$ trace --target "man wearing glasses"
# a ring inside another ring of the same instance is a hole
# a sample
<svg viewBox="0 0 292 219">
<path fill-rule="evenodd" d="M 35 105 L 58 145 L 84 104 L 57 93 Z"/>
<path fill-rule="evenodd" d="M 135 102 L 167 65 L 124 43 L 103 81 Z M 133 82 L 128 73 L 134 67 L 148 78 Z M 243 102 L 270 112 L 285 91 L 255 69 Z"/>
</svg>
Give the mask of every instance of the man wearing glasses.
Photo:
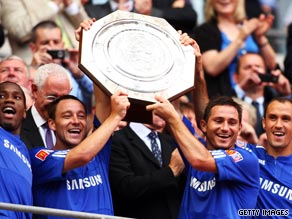
<svg viewBox="0 0 292 219">
<path fill-rule="evenodd" d="M 39 67 L 35 74 L 34 81 L 32 85 L 32 91 L 35 101 L 31 108 L 27 111 L 27 115 L 25 120 L 23 121 L 21 133 L 21 138 L 28 148 L 29 149 L 45 145 L 46 148 L 51 149 L 55 143 L 56 139 L 54 134 L 52 130 L 50 130 L 47 124 L 48 117 L 47 110 L 47 106 L 52 102 L 59 97 L 70 93 L 71 87 L 70 79 L 67 72 L 61 65 L 50 63 Z"/>
</svg>

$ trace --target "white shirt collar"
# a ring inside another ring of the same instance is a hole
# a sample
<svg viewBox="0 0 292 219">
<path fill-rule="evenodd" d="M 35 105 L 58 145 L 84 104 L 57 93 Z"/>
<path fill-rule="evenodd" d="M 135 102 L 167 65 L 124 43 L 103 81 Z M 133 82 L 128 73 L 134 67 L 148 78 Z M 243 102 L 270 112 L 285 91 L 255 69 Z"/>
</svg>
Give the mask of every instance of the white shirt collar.
<svg viewBox="0 0 292 219">
<path fill-rule="evenodd" d="M 44 120 L 38 112 L 36 108 L 35 109 L 35 105 L 33 105 L 31 109 L 32 116 L 37 126 L 37 127 L 41 127 L 46 121 L 47 120 Z"/>
<path fill-rule="evenodd" d="M 129 127 L 130 125 L 130 127 L 141 139 L 145 139 L 152 130 L 151 130 L 141 123 L 130 122 Z"/>
</svg>

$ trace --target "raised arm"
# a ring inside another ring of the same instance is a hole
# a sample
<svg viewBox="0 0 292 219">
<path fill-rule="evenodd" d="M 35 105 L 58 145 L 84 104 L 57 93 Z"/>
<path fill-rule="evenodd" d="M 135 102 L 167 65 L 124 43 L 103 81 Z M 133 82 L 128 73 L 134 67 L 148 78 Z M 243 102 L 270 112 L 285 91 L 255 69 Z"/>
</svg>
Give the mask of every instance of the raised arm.
<svg viewBox="0 0 292 219">
<path fill-rule="evenodd" d="M 170 102 L 162 97 L 157 96 L 156 99 L 158 102 L 154 104 L 147 106 L 147 110 L 153 110 L 154 113 L 158 115 L 165 120 L 168 124 L 170 128 L 172 133 L 180 147 L 185 157 L 193 168 L 197 169 L 202 171 L 217 172 L 217 167 L 214 159 L 210 152 L 206 149 L 204 145 L 193 135 L 189 131 L 183 122 L 173 106 Z"/>
<path fill-rule="evenodd" d="M 205 108 L 209 101 L 206 82 L 205 79 L 203 69 L 203 65 L 202 56 L 198 45 L 195 41 L 192 45 L 195 50 L 194 52 L 196 57 L 195 74 L 195 88 L 193 91 L 193 103 L 196 116 L 196 121 L 198 126 L 200 126 L 200 121 L 203 119 L 204 113 Z"/>
<path fill-rule="evenodd" d="M 195 83 L 194 87 L 195 87 L 192 93 L 193 97 L 193 101 L 196 117 L 196 121 L 198 125 L 199 125 L 204 113 L 205 108 L 209 100 L 206 83 L 203 70 L 203 66 L 202 57 L 199 46 L 196 41 L 184 33 L 185 34 L 181 34 L 180 39 L 181 44 L 186 45 L 184 46 L 191 45 L 194 49 L 194 53 L 196 58 L 195 69 L 195 73 L 194 71 L 195 77 Z"/>
<path fill-rule="evenodd" d="M 272 15 L 265 15 L 261 14 L 259 18 L 259 24 L 257 28 L 254 33 L 254 36 L 257 43 L 259 47 L 261 55 L 262 55 L 266 65 L 268 69 L 272 70 L 276 68 L 277 63 L 276 62 L 276 55 L 274 50 L 269 42 L 267 36 L 266 38 L 266 34 L 270 29 L 272 25 L 274 20 L 274 16 Z"/>
<path fill-rule="evenodd" d="M 84 165 L 91 161 L 96 154 L 103 148 L 108 140 L 109 139 L 121 120 L 125 117 L 128 107 L 129 109 L 130 103 L 128 99 L 127 94 L 120 91 L 118 91 L 110 97 L 110 104 L 106 107 L 111 109 L 109 116 L 105 119 L 101 126 L 79 144 L 68 152 L 64 163 L 63 172 L 66 172 L 70 170 Z M 103 112 L 104 108 L 97 108 Z M 97 103 L 99 100 L 97 98 Z"/>
</svg>

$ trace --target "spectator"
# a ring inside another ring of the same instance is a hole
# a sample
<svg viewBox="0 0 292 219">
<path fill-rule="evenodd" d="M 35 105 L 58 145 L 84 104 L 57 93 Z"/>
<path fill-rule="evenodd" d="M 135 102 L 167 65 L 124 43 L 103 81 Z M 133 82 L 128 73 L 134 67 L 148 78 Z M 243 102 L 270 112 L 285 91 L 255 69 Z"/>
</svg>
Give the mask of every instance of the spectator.
<svg viewBox="0 0 292 219">
<path fill-rule="evenodd" d="M 235 94 L 234 95 L 248 103 L 254 105 L 257 110 L 257 119 L 256 132 L 259 137 L 264 131 L 261 122 L 266 104 L 274 97 L 279 95 L 283 96 L 287 96 L 291 95 L 291 90 L 289 82 L 287 78 L 282 74 L 280 70 L 275 70 L 270 73 L 266 73 L 265 69 L 265 64 L 263 59 L 260 54 L 252 53 L 248 53 L 240 57 L 238 64 L 236 72 L 234 76 L 237 83 L 234 89 Z M 268 80 L 268 81 L 262 76 L 269 76 L 269 79 L 275 79 L 274 81 Z"/>
<path fill-rule="evenodd" d="M 258 18 L 247 20 L 246 19 L 243 0 L 233 1 L 226 3 L 216 0 L 207 0 L 205 14 L 206 18 L 206 22 L 194 30 L 194 39 L 197 41 L 201 48 L 204 61 L 203 65 L 205 70 L 205 75 L 209 97 L 212 98 L 219 95 L 231 95 L 232 89 L 235 85 L 233 77 L 237 60 L 237 57 L 239 57 L 247 52 L 254 52 L 262 54 L 268 69 L 272 69 L 276 68 L 275 53 L 269 42 L 265 35 L 270 28 L 274 17 L 271 15 L 266 16 L 262 15 Z"/>
<path fill-rule="evenodd" d="M 25 96 L 19 85 L 11 82 L 2 82 L 0 85 L 0 106 L 1 110 L 0 117 L 0 140 L 1 144 L 0 151 L 0 164 L 1 172 L 0 176 L 1 182 L 1 189 L 0 202 L 25 205 L 32 205 L 32 195 L 31 191 L 32 183 L 32 176 L 29 153 L 26 147 L 19 137 L 22 120 L 26 117 L 25 106 Z M 31 219 L 31 214 L 25 212 L 5 210 L 1 209 L 0 212 L 1 218 L 22 219 Z"/>
<path fill-rule="evenodd" d="M 8 81 L 16 83 L 21 86 L 25 94 L 26 100 L 26 109 L 29 109 L 31 105 L 32 105 L 34 100 L 32 96 L 31 90 L 31 86 L 32 82 L 30 78 L 30 72 L 28 67 L 24 60 L 17 56 L 13 55 L 12 55 L 5 58 L 1 61 L 0 62 L 0 82 Z"/>
<path fill-rule="evenodd" d="M 68 50 L 69 54 L 69 58 L 65 56 L 61 57 L 53 57 L 47 52 L 50 50 L 60 50 L 66 53 L 66 50 L 64 50 L 64 44 L 62 40 L 62 33 L 60 27 L 53 21 L 43 21 L 35 26 L 32 31 L 32 42 L 30 45 L 33 55 L 32 65 L 37 67 L 44 64 L 50 63 L 54 63 L 61 64 L 68 70 L 72 86 L 72 89 L 70 93 L 85 103 L 89 114 L 91 113 L 92 103 L 93 83 L 78 67 L 78 50 Z"/>
<path fill-rule="evenodd" d="M 79 25 L 79 23 L 88 17 L 79 0 L 33 0 L 35 1 L 27 0 L 17 0 L 13 1 L 7 0 L 0 0 L 0 18 L 4 27 L 7 31 L 7 36 L 11 47 L 12 53 L 24 59 L 28 65 L 31 61 L 32 57 L 29 48 L 29 42 L 31 38 L 31 30 L 39 22 L 50 19 L 55 19 L 59 23 L 62 28 L 64 40 L 66 41 L 66 47 L 71 48 L 78 48 L 78 45 L 74 38 L 74 31 Z"/>
<path fill-rule="evenodd" d="M 210 217 L 217 218 L 241 218 L 238 214 L 238 209 L 253 209 L 255 206 L 259 189 L 259 171 L 258 162 L 254 154 L 247 150 L 236 145 L 235 143 L 241 128 L 241 123 L 242 111 L 240 106 L 229 97 L 220 97 L 210 101 L 205 110 L 204 118 L 201 122 L 201 128 L 206 137 L 206 147 L 190 132 L 189 132 L 174 108 L 167 100 L 162 97 L 157 96 L 157 103 L 147 106 L 147 110 L 153 110 L 154 113 L 166 120 L 182 152 L 182 155 L 186 165 L 187 179 L 184 195 L 180 211 L 180 218 L 206 218 Z M 195 52 L 197 57 L 201 60 L 198 47 L 195 43 Z M 198 68 L 202 72 L 202 62 Z"/>
<path fill-rule="evenodd" d="M 38 68 L 35 75 L 34 82 L 32 85 L 32 91 L 35 101 L 35 102 L 30 109 L 28 109 L 26 118 L 23 122 L 21 133 L 21 138 L 26 145 L 30 149 L 36 147 L 43 146 L 50 147 L 46 141 L 46 133 L 48 130 L 51 134 L 51 139 L 52 143 L 55 143 L 55 138 L 54 134 L 46 125 L 47 119 L 48 121 L 47 107 L 52 101 L 63 95 L 69 94 L 71 89 L 70 79 L 66 70 L 61 66 L 57 64 L 51 63 L 50 64 L 46 64 Z"/>
<path fill-rule="evenodd" d="M 114 133 L 112 147 L 110 165 L 110 180 L 114 203 L 115 215 L 134 218 L 146 219 L 177 218 L 185 180 L 183 172 L 184 168 L 183 161 L 175 147 L 173 139 L 168 135 L 160 132 L 165 127 L 165 122 L 157 116 L 153 115 L 153 124 L 131 123 L 126 127 Z M 155 156 L 155 148 L 152 148 L 150 133 L 155 133 L 158 150 L 162 163 Z"/>
<path fill-rule="evenodd" d="M 51 151 L 44 148 L 37 148 L 30 151 L 32 163 L 33 177 L 33 196 L 35 205 L 39 206 L 102 214 L 113 215 L 113 211 L 111 195 L 108 177 L 111 142 L 110 138 L 113 132 L 125 115 L 130 104 L 125 93 L 118 91 L 111 96 L 111 100 L 97 88 L 96 91 L 96 99 L 97 103 L 95 125 L 96 130 L 86 137 L 86 110 L 84 104 L 74 96 L 63 96 L 54 101 L 48 108 L 49 116 L 49 126 L 56 134 L 56 143 Z M 44 217 L 40 216 L 40 218 L 56 218 L 54 217 Z"/>
<path fill-rule="evenodd" d="M 16 83 L 30 90 L 31 90 L 31 86 L 32 82 L 30 78 L 30 74 L 29 69 L 27 65 L 24 61 L 24 60 L 17 56 L 13 55 L 12 55 L 5 58 L 0 61 L 0 82 L 8 81 Z"/>
</svg>

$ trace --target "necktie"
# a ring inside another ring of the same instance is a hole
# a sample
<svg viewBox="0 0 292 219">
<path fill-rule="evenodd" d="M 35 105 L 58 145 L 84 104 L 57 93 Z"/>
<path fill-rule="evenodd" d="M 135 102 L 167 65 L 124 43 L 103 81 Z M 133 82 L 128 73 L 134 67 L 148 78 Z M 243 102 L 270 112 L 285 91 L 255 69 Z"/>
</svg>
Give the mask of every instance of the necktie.
<svg viewBox="0 0 292 219">
<path fill-rule="evenodd" d="M 256 111 L 257 121 L 255 129 L 258 136 L 262 133 L 263 130 L 261 120 L 262 120 L 261 115 L 259 109 L 259 103 L 256 101 L 252 101 L 252 105 L 255 107 Z"/>
<path fill-rule="evenodd" d="M 157 141 L 156 142 L 157 134 L 155 132 L 151 132 L 148 136 L 150 138 L 151 142 L 151 146 L 152 152 L 155 158 L 159 161 L 160 165 L 161 167 L 162 165 L 162 157 L 160 149 L 159 149 Z"/>
<path fill-rule="evenodd" d="M 53 144 L 52 134 L 47 122 L 42 125 L 42 126 L 44 129 L 45 133 L 45 137 L 46 145 L 48 149 L 52 149 L 54 145 Z"/>
</svg>

